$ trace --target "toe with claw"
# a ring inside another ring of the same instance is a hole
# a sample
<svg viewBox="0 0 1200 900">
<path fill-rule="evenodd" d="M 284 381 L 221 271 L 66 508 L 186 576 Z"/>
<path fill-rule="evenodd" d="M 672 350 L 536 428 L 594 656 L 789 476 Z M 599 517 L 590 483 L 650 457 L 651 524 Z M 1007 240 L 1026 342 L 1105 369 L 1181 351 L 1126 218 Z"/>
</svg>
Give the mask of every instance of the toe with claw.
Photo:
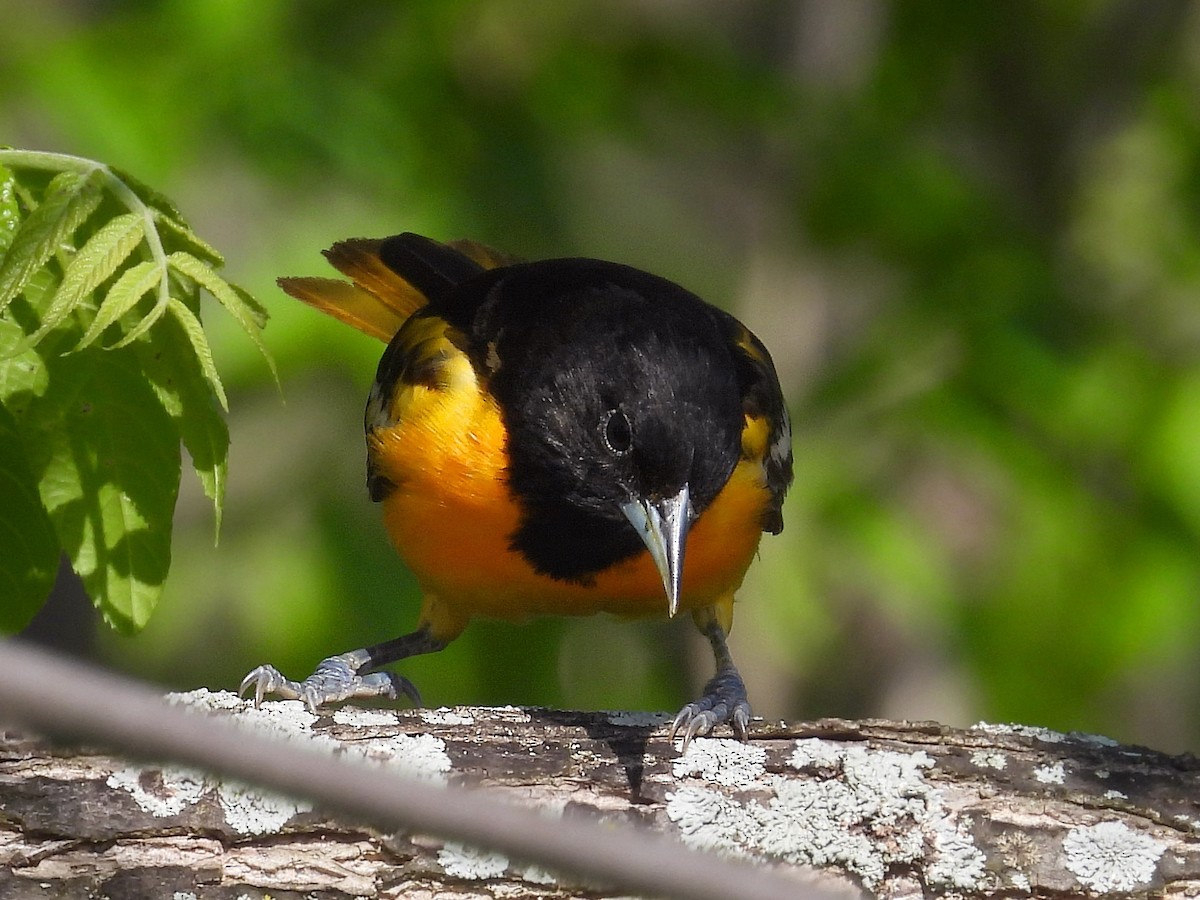
<svg viewBox="0 0 1200 900">
<path fill-rule="evenodd" d="M 673 741 L 678 733 L 682 738 L 681 750 L 685 753 L 693 737 L 710 734 L 716 726 L 728 722 L 738 739 L 744 741 L 748 740 L 748 725 L 751 712 L 744 683 L 736 669 L 732 667 L 723 669 L 705 686 L 704 695 L 698 700 L 684 706 L 674 718 L 669 731 L 669 739 Z"/>
<path fill-rule="evenodd" d="M 239 695 L 243 695 L 252 687 L 255 707 L 259 706 L 265 696 L 272 695 L 287 699 L 301 699 L 314 714 L 323 705 L 353 698 L 383 697 L 394 700 L 406 695 L 415 705 L 420 705 L 420 695 L 410 680 L 392 672 L 375 672 L 363 675 L 358 673 L 370 665 L 370 659 L 364 651 L 353 651 L 323 660 L 312 674 L 301 682 L 288 679 L 273 666 L 263 665 L 252 670 L 243 680 L 239 689 Z"/>
<path fill-rule="evenodd" d="M 717 666 L 716 675 L 706 684 L 701 698 L 683 707 L 675 717 L 669 729 L 669 739 L 673 742 L 678 732 L 682 737 L 681 751 L 685 752 L 694 737 L 710 734 L 716 726 L 728 723 L 739 740 L 748 741 L 748 726 L 751 713 L 745 684 L 731 658 L 726 637 L 728 622 L 723 625 L 715 608 L 704 608 L 693 613 L 697 626 L 710 642 Z"/>
</svg>

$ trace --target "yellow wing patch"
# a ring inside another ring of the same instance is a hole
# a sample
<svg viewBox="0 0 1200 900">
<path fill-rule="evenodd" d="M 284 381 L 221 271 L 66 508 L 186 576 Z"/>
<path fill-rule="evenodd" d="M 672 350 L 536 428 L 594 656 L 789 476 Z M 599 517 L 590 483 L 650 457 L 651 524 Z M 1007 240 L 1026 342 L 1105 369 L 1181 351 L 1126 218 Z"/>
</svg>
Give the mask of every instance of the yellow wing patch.
<svg viewBox="0 0 1200 900">
<path fill-rule="evenodd" d="M 747 415 L 744 419 L 744 424 L 741 439 L 741 455 L 743 459 L 761 461 L 766 455 L 768 451 L 768 443 L 771 436 L 771 424 L 765 417 Z"/>
<path fill-rule="evenodd" d="M 455 344 L 451 336 L 454 330 L 446 321 L 432 315 L 409 321 L 389 351 L 403 361 L 390 382 L 375 385 L 386 399 L 380 410 L 391 424 L 425 412 L 425 404 L 440 402 L 438 395 L 478 392 L 476 376 L 468 358 Z"/>
</svg>

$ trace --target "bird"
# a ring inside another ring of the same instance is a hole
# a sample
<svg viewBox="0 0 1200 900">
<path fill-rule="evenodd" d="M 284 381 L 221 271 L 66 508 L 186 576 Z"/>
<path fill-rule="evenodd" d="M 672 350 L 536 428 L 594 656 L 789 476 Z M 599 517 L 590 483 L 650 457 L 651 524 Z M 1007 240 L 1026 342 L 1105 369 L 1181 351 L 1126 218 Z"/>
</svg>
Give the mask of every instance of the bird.
<svg viewBox="0 0 1200 900">
<path fill-rule="evenodd" d="M 744 742 L 751 715 L 746 687 L 727 647 L 735 596 L 764 534 L 783 530 L 782 503 L 792 480 L 791 426 L 776 370 L 766 346 L 739 320 L 666 278 L 620 263 L 580 257 L 527 261 L 471 240 L 440 241 L 407 232 L 384 238 L 355 238 L 334 243 L 323 255 L 346 278 L 280 277 L 278 285 L 293 297 L 386 343 L 364 413 L 369 497 L 380 504 L 389 539 L 418 581 L 422 598 L 416 629 L 392 640 L 328 657 L 303 681 L 290 680 L 271 664 L 255 667 L 241 683 L 240 693 L 303 700 L 311 710 L 353 698 L 422 699 L 410 679 L 383 666 L 443 649 L 477 616 L 516 621 L 544 615 L 575 616 L 604 612 L 630 618 L 689 614 L 712 648 L 716 670 L 698 699 L 685 705 L 669 724 L 669 739 L 688 743 L 725 724 Z"/>
</svg>

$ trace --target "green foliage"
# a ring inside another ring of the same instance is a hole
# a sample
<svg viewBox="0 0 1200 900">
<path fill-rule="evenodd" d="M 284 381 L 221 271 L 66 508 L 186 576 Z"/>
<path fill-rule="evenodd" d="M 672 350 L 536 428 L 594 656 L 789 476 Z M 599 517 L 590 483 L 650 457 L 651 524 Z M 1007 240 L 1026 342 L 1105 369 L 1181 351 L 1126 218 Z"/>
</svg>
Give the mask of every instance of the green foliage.
<svg viewBox="0 0 1200 900">
<path fill-rule="evenodd" d="M 732 641 L 763 716 L 886 714 L 968 721 L 1011 719 L 1187 749 L 1200 739 L 1200 123 L 1196 5 L 1115 0 L 1103 3 L 635 4 L 482 2 L 230 3 L 226 0 L 150 0 L 90 7 L 27 3 L 19 27 L 0 31 L 0 134 L 27 144 L 50 140 L 142 173 L 169 189 L 228 251 L 240 282 L 267 286 L 277 275 L 321 273 L 319 250 L 338 238 L 416 230 L 444 238 L 473 237 L 526 256 L 592 254 L 642 265 L 735 310 L 772 348 L 792 405 L 798 473 L 780 537 L 767 539 L 740 595 Z M 229 315 L 204 321 L 231 400 L 232 477 L 217 556 L 204 497 L 181 493 L 167 601 L 138 640 L 101 638 L 111 663 L 181 686 L 228 685 L 266 659 L 299 676 L 326 654 L 383 639 L 412 626 L 417 596 L 362 489 L 361 410 L 381 347 L 276 294 L 266 294 L 287 403 L 281 407 L 255 347 Z M 709 675 L 702 645 L 688 669 L 689 623 L 649 626 L 579 622 L 473 628 L 444 652 L 405 666 L 428 700 L 678 706 Z M 212 393 L 203 377 L 188 380 L 196 396 L 163 397 L 183 384 L 144 351 L 138 359 L 202 472 L 223 456 L 199 418 L 179 414 Z M 195 334 L 165 312 L 148 334 L 189 354 Z M 80 354 L 120 340 L 107 331 Z"/>
<path fill-rule="evenodd" d="M 228 403 L 198 314 L 201 287 L 212 294 L 260 348 L 265 312 L 250 296 L 215 274 L 223 259 L 189 229 L 171 202 L 131 178 L 98 163 L 70 156 L 0 149 L 0 437 L 0 529 L 15 552 L 0 554 L 0 628 L 11 631 L 24 625 L 50 592 L 60 551 L 66 554 L 105 619 L 124 632 L 143 628 L 159 598 L 170 564 L 173 513 L 179 488 L 182 441 L 219 523 L 225 492 L 228 433 L 221 411 Z"/>
<path fill-rule="evenodd" d="M 4 601 L 0 606 L 0 631 L 13 631 L 23 626 L 32 616 L 54 584 L 58 560 L 58 541 L 51 521 L 37 493 L 37 482 L 22 451 L 16 422 L 4 407 L 0 405 L 0 509 L 5 510 L 0 525 L 0 537 L 6 550 L 0 561 L 0 596 Z"/>
</svg>

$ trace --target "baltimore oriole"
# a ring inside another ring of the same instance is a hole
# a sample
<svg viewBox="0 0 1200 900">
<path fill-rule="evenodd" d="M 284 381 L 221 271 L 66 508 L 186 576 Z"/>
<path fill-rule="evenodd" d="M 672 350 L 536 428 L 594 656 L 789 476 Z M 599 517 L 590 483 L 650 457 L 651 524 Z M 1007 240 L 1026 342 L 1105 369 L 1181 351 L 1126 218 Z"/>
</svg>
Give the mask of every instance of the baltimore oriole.
<svg viewBox="0 0 1200 900">
<path fill-rule="evenodd" d="M 365 411 L 368 486 L 371 499 L 382 503 L 387 532 L 424 591 L 418 627 L 409 635 L 326 659 L 302 682 L 291 681 L 269 664 L 249 672 L 240 690 L 304 700 L 310 707 L 354 697 L 420 697 L 409 679 L 378 667 L 443 648 L 477 615 L 513 620 L 544 614 L 645 616 L 687 610 L 711 644 L 718 668 L 701 698 L 680 710 L 670 729 L 686 742 L 726 722 L 745 740 L 750 712 L 746 689 L 726 647 L 735 596 L 762 535 L 782 530 L 781 505 L 793 473 L 789 421 L 773 362 L 763 344 L 739 321 L 667 280 L 624 265 L 579 257 L 525 263 L 472 241 L 441 243 L 413 234 L 338 242 L 324 255 L 351 282 L 322 278 L 280 278 L 285 292 L 387 343 Z"/>
</svg>

